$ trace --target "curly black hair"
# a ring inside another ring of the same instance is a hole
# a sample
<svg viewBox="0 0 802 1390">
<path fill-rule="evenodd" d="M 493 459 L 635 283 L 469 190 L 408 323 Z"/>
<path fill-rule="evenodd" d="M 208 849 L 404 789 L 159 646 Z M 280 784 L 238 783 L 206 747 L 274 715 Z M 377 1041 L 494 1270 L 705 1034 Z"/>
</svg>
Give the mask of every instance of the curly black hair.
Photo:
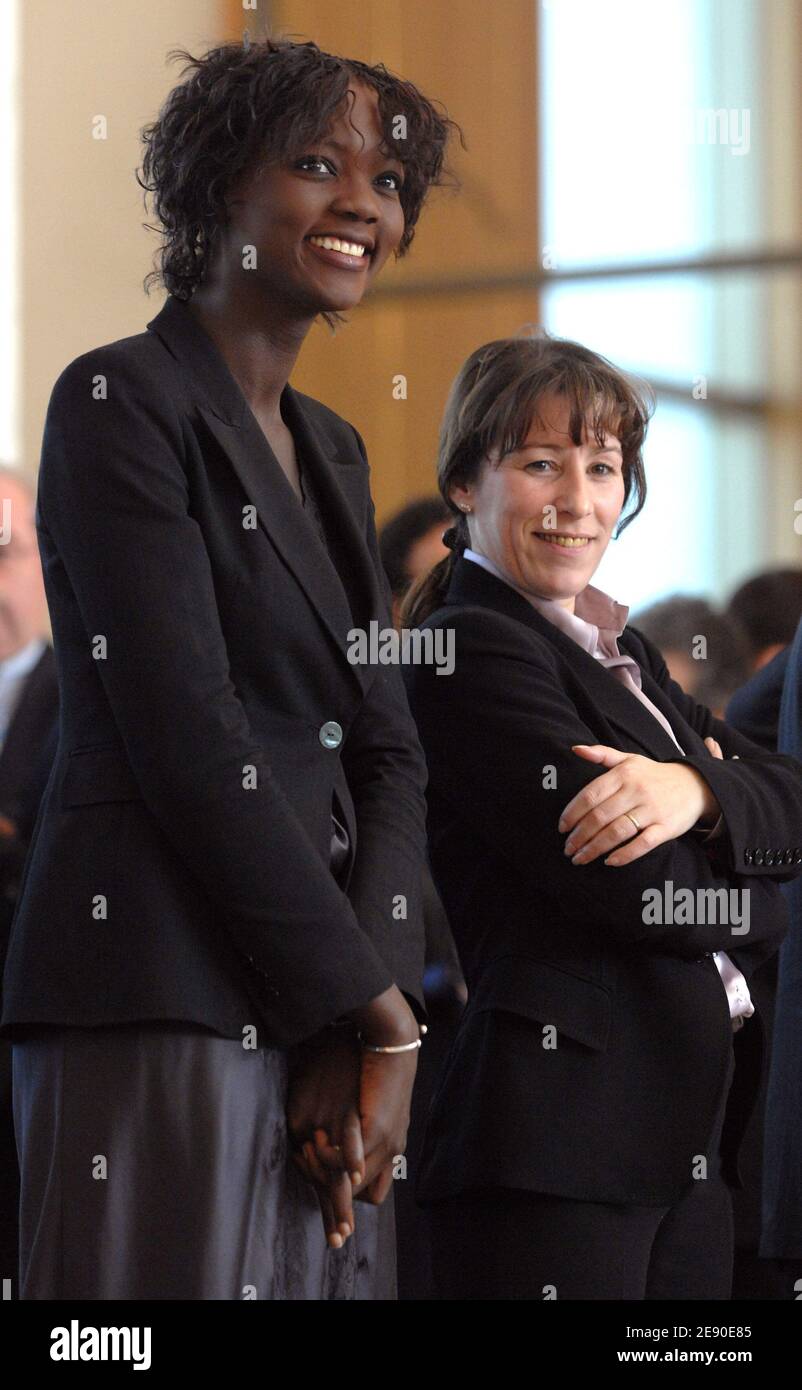
<svg viewBox="0 0 802 1390">
<path fill-rule="evenodd" d="M 156 120 L 141 131 L 145 152 L 137 181 L 152 196 L 160 227 L 145 226 L 164 235 L 157 265 L 143 281 L 146 292 L 157 282 L 181 300 L 188 300 L 204 277 L 217 234 L 226 221 L 225 196 L 240 174 L 262 164 L 299 154 L 320 138 L 345 103 L 348 86 L 356 79 L 375 90 L 384 138 L 404 167 L 404 182 L 399 195 L 406 225 L 396 256 L 403 256 L 413 239 L 415 226 L 429 188 L 443 182 L 445 148 L 454 123 L 410 83 L 389 72 L 382 64 L 374 66 L 322 52 L 314 43 L 271 38 L 244 46 L 234 43 L 218 46 L 197 59 L 183 49 L 172 50 L 168 57 L 187 59 L 181 74 L 190 74 L 168 94 Z M 396 134 L 395 122 L 405 117 L 405 139 Z"/>
</svg>

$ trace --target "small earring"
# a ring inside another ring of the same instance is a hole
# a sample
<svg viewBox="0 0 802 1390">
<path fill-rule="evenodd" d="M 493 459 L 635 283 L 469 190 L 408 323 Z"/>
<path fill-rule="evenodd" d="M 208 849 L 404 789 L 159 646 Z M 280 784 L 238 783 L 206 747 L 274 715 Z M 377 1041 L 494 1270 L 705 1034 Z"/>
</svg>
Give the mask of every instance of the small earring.
<svg viewBox="0 0 802 1390">
<path fill-rule="evenodd" d="M 462 511 L 467 514 L 471 512 L 471 507 L 466 504 L 460 504 Z"/>
</svg>

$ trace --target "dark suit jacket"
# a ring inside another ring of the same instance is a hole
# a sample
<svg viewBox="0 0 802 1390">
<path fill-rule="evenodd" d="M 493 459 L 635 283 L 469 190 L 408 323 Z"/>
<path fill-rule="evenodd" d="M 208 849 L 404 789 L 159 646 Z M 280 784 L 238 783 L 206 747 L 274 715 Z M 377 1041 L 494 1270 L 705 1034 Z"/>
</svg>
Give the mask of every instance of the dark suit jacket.
<svg viewBox="0 0 802 1390">
<path fill-rule="evenodd" d="M 726 711 L 726 722 L 755 742 L 772 751 L 777 749 L 778 729 L 783 688 L 788 667 L 790 647 L 786 647 L 736 691 L 729 702 Z"/>
<path fill-rule="evenodd" d="M 6 956 L 10 926 L 18 895 L 20 881 L 40 800 L 52 761 L 57 727 L 58 691 L 53 648 L 48 644 L 25 679 L 20 699 L 13 713 L 0 754 L 0 812 L 14 822 L 18 832 L 13 837 L 0 839 L 0 971 Z M 12 1106 L 12 1062 L 10 1041 L 0 1038 L 0 1266 L 9 1271 L 12 1281 L 12 1296 L 17 1297 L 19 1175 Z"/>
<path fill-rule="evenodd" d="M 491 1183 L 597 1201 L 662 1205 L 674 1201 L 693 1178 L 692 1157 L 706 1152 L 733 1042 L 727 997 L 710 951 L 725 948 L 746 975 L 777 948 L 786 925 L 778 883 L 802 869 L 802 766 L 787 757 L 768 754 L 718 721 L 673 683 L 656 648 L 630 627 L 619 642 L 641 665 L 644 692 L 670 721 L 690 763 L 704 775 L 720 802 L 728 834 L 706 846 L 693 830 L 622 868 L 570 864 L 557 825 L 561 809 L 603 770 L 570 752 L 574 743 L 602 743 L 664 761 L 678 761 L 677 748 L 656 720 L 611 673 L 498 578 L 460 556 L 444 604 L 423 626 L 454 628 L 456 670 L 442 677 L 432 665 L 408 665 L 404 677 L 428 762 L 428 827 L 432 870 L 458 945 L 469 990 L 468 1004 L 433 1102 L 417 1191 L 424 1202 Z M 644 921 L 643 892 L 670 883 L 674 888 L 750 890 L 750 931 L 734 937 L 729 924 L 649 925 Z M 728 761 L 715 761 L 701 741 L 710 734 L 719 740 Z M 760 1025 L 754 1017 L 743 1028 L 760 1047 Z M 556 1049 L 544 1045 L 543 1027 L 556 1027 Z"/>
<path fill-rule="evenodd" d="M 794 1154 L 801 1141 L 791 1133 L 774 1133 L 775 1150 L 771 1152 L 765 1143 L 766 1101 L 771 1075 L 779 1070 L 772 1060 L 772 1041 L 775 1029 L 778 957 L 774 956 L 758 971 L 750 985 L 753 1001 L 760 1012 L 766 1035 L 765 1056 L 758 1097 L 739 1156 L 739 1168 L 744 1177 L 744 1190 L 734 1195 L 735 1247 L 758 1250 L 761 1240 L 761 1204 L 763 1182 L 775 1193 L 788 1185 L 784 1173 L 797 1171 L 799 1160 Z M 772 751 L 790 752 L 799 758 L 802 748 L 787 743 L 782 749 L 777 746 L 782 695 L 791 649 L 786 647 L 736 691 L 726 707 L 725 722 L 754 742 Z M 779 1110 L 773 1110 L 772 1126 L 785 1131 L 789 1109 L 783 1089 L 778 1088 Z M 773 1232 L 782 1231 L 781 1245 L 793 1229 L 784 1210 L 778 1224 L 772 1222 Z M 783 885 L 783 894 L 799 893 L 802 881 L 798 878 L 793 884 Z M 802 1252 L 798 1231 L 788 1246 Z M 788 952 L 789 946 L 787 937 L 778 956 Z"/>
<path fill-rule="evenodd" d="M 760 1253 L 766 1257 L 802 1260 L 802 1120 L 799 1098 L 802 1093 L 802 1022 L 800 1018 L 800 988 L 802 981 L 802 879 L 797 879 L 783 890 L 790 911 L 790 927 L 779 956 L 773 1049 L 767 1094 L 763 1178 L 763 1227 Z M 786 654 L 788 659 L 779 719 L 778 748 L 802 760 L 802 621 Z"/>
<path fill-rule="evenodd" d="M 260 1041 L 288 1047 L 396 982 L 422 1010 L 421 866 L 425 849 L 425 766 L 398 669 L 349 663 L 347 635 L 352 626 L 389 623 L 389 593 L 378 555 L 364 446 L 355 430 L 326 407 L 286 387 L 280 406 L 312 477 L 331 536 L 331 559 L 305 514 L 223 358 L 183 304 L 171 296 L 145 332 L 86 353 L 70 364 L 55 383 L 47 415 L 39 480 L 37 522 L 62 695 L 60 742 L 42 805 L 12 930 L 1 1026 L 46 1022 L 91 1025 L 164 1018 L 195 1021 L 231 1038 L 256 1023 Z M 354 851 L 342 888 L 330 872 L 331 812 L 338 802 Z"/>
<path fill-rule="evenodd" d="M 46 784 L 55 750 L 58 709 L 58 690 L 56 664 L 52 646 L 48 644 L 25 680 L 21 696 L 13 714 L 0 755 L 0 812 L 16 825 L 17 833 L 12 839 L 0 838 L 0 972 L 5 961 L 9 933 L 21 877 L 40 800 Z"/>
</svg>

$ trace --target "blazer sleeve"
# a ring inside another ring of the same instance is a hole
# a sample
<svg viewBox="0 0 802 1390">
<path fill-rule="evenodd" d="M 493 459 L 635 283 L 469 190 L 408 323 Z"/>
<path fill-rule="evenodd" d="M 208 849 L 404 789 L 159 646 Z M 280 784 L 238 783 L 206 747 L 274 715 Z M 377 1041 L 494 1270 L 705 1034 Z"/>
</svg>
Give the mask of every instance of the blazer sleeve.
<svg viewBox="0 0 802 1390">
<path fill-rule="evenodd" d="M 567 912 L 580 930 L 603 933 L 622 945 L 695 957 L 702 953 L 760 941 L 777 945 L 785 929 L 779 897 L 764 879 L 717 871 L 695 835 L 687 834 L 657 847 L 627 866 L 605 866 L 602 859 L 575 866 L 564 853 L 565 836 L 556 829 L 563 807 L 605 771 L 572 753 L 572 744 L 598 742 L 598 734 L 585 723 L 565 689 L 554 653 L 543 640 L 519 623 L 481 607 L 448 611 L 447 621 L 455 633 L 454 672 L 443 677 L 426 664 L 406 668 L 407 687 L 428 760 L 430 790 L 445 798 L 456 817 L 469 817 L 477 831 L 521 879 L 562 918 Z M 668 884 L 693 891 L 750 887 L 749 928 L 722 923 L 666 924 L 652 921 L 645 895 Z"/>
<path fill-rule="evenodd" d="M 360 922 L 421 1022 L 426 1018 L 422 982 L 425 952 L 423 917 L 423 873 L 426 851 L 426 764 L 398 666 L 380 666 L 347 738 L 342 758 L 356 810 L 358 828 L 355 860 L 347 892 Z M 383 597 L 382 626 L 392 626 L 390 587 L 380 558 L 375 525 L 375 509 L 368 490 L 365 537 Z M 358 432 L 353 430 L 361 455 L 367 466 L 365 446 Z"/>
<path fill-rule="evenodd" d="M 48 530 L 64 572 L 53 577 L 77 603 L 88 652 L 97 658 L 97 670 L 145 803 L 188 870 L 219 909 L 220 928 L 252 966 L 267 1020 L 279 1045 L 291 1046 L 345 1012 L 380 994 L 394 982 L 391 973 L 318 853 L 271 769 L 268 751 L 257 740 L 231 679 L 208 554 L 200 526 L 191 513 L 180 414 L 171 397 L 170 382 L 158 381 L 128 355 L 107 347 L 79 357 L 58 377 L 46 418 L 39 482 L 39 524 Z M 256 768 L 256 786 L 243 787 L 245 769 Z M 105 378 L 107 399 L 96 398 Z"/>
<path fill-rule="evenodd" d="M 768 751 L 699 704 L 671 678 L 660 651 L 637 629 L 631 629 L 640 641 L 649 673 L 686 721 L 703 738 L 711 736 L 720 743 L 725 761 L 702 755 L 689 756 L 683 761 L 696 768 L 709 784 L 720 805 L 728 834 L 708 842 L 710 853 L 716 856 L 725 868 L 751 878 L 769 878 L 782 884 L 802 874 L 802 763 L 789 755 Z M 755 850 L 760 851 L 759 862 L 755 862 Z"/>
</svg>

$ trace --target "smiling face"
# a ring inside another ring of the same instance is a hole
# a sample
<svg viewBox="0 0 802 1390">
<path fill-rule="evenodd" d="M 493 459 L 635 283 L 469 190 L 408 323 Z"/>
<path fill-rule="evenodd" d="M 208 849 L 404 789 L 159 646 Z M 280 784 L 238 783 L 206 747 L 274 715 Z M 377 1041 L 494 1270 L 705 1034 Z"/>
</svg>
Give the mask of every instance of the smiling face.
<svg viewBox="0 0 802 1390">
<path fill-rule="evenodd" d="M 586 425 L 579 446 L 570 438 L 570 404 L 567 397 L 549 392 L 538 401 L 538 413 L 521 448 L 500 460 L 484 460 L 478 480 L 468 486 L 453 486 L 450 495 L 457 504 L 469 506 L 470 547 L 490 559 L 511 582 L 532 595 L 556 600 L 573 613 L 575 597 L 586 587 L 601 560 L 624 504 L 625 489 L 620 441 L 612 434 L 603 435 L 603 448 L 597 442 L 592 429 Z"/>
<path fill-rule="evenodd" d="M 243 246 L 255 246 L 257 267 L 240 272 L 257 279 L 294 309 L 312 317 L 323 311 L 344 311 L 355 306 L 404 235 L 404 215 L 398 195 L 404 179 L 404 165 L 385 144 L 375 90 L 355 81 L 349 88 L 348 104 L 313 147 L 252 172 L 232 188 L 228 201 L 230 221 L 221 238 L 225 264 L 239 273 Z"/>
</svg>

